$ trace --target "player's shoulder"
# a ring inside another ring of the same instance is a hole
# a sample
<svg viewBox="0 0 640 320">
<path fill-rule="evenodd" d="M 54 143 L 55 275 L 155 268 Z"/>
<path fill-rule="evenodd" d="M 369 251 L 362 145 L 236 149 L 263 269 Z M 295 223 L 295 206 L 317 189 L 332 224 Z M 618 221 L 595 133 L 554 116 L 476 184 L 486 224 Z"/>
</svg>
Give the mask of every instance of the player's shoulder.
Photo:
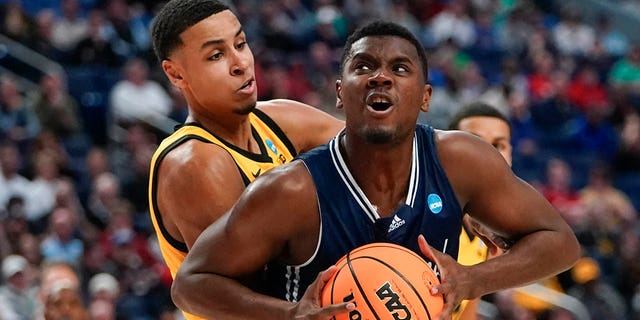
<svg viewBox="0 0 640 320">
<path fill-rule="evenodd" d="M 461 155 L 471 152 L 479 148 L 484 150 L 484 147 L 491 147 L 486 142 L 477 136 L 467 132 L 458 130 L 443 130 L 435 129 L 435 139 L 439 152 L 452 152 Z"/>
<path fill-rule="evenodd" d="M 206 142 L 196 139 L 189 139 L 174 148 L 166 154 L 162 162 L 162 167 L 170 167 L 177 171 L 192 170 L 201 170 L 205 168 L 218 168 L 222 170 L 231 168 L 235 168 L 235 163 L 232 156 L 221 146 L 214 143 Z"/>
<path fill-rule="evenodd" d="M 278 122 L 283 122 L 304 120 L 306 117 L 317 114 L 320 111 L 316 108 L 304 103 L 287 99 L 272 99 L 274 100 L 260 101 L 256 104 L 256 108 L 265 113 Z"/>
</svg>

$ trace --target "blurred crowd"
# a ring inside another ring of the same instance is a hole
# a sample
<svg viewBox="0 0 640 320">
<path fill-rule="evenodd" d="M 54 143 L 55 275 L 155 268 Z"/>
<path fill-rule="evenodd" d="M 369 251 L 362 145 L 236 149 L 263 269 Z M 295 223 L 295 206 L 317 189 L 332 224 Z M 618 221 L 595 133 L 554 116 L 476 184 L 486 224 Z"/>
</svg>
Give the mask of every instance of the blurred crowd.
<svg viewBox="0 0 640 320">
<path fill-rule="evenodd" d="M 416 33 L 429 53 L 429 81 L 434 87 L 429 113 L 420 114 L 419 121 L 444 130 L 454 113 L 469 102 L 484 101 L 496 107 L 512 121 L 515 173 L 541 191 L 572 226 L 584 249 L 584 257 L 576 267 L 541 285 L 580 299 L 593 319 L 640 319 L 640 73 L 640 43 L 621 31 L 606 13 L 588 17 L 573 2 L 512 0 L 252 0 L 227 2 L 240 18 L 255 56 L 259 99 L 284 98 L 299 100 L 343 118 L 335 106 L 335 83 L 342 46 L 349 33 L 364 21 L 380 18 L 396 21 Z M 187 110 L 180 92 L 169 84 L 151 50 L 149 27 L 162 2 L 147 0 L 0 0 L 0 35 L 7 38 L 0 43 L 0 260 L 3 264 L 0 285 L 0 320 L 21 319 L 180 319 L 169 293 L 171 278 L 161 258 L 148 215 L 147 188 L 150 159 L 156 147 L 176 123 L 184 122 Z M 507 292 L 484 298 L 497 307 L 497 319 L 576 319 L 576 315 L 550 304 Z M 9 49 L 22 45 L 60 66 L 35 69 Z M 640 23 L 640 0 L 616 0 L 616 6 Z"/>
</svg>

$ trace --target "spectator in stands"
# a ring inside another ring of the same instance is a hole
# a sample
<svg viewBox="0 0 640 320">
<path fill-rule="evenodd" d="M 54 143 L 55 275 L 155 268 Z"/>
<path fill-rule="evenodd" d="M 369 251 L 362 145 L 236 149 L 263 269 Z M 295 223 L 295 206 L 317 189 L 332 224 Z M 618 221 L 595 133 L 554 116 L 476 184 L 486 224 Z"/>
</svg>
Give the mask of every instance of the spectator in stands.
<svg viewBox="0 0 640 320">
<path fill-rule="evenodd" d="M 89 221 L 101 230 L 104 230 L 108 224 L 111 218 L 111 213 L 112 207 L 118 203 L 121 199 L 121 184 L 118 178 L 111 172 L 106 172 L 98 175 L 93 181 L 91 193 L 90 193 L 87 205 L 87 214 Z"/>
<path fill-rule="evenodd" d="M 513 128 L 512 143 L 514 147 L 514 155 L 529 158 L 535 157 L 537 155 L 539 148 L 538 142 L 539 136 L 538 129 L 534 122 L 531 115 L 529 102 L 525 95 L 517 92 L 512 92 L 508 98 L 508 113 L 512 128 Z"/>
<path fill-rule="evenodd" d="M 526 52 L 529 38 L 533 32 L 534 28 L 532 21 L 536 15 L 539 15 L 534 6 L 525 2 L 523 5 L 517 7 L 507 13 L 506 21 L 503 24 L 497 31 L 497 40 L 500 48 L 504 50 L 509 54 L 513 56 L 519 56 Z"/>
<path fill-rule="evenodd" d="M 33 37 L 29 43 L 26 43 L 29 47 L 48 58 L 60 62 L 63 57 L 62 52 L 52 45 L 52 37 L 56 16 L 53 9 L 43 9 L 38 12 L 35 17 L 35 32 Z"/>
<path fill-rule="evenodd" d="M 41 77 L 38 91 L 33 98 L 34 102 L 34 111 L 38 117 L 43 130 L 47 130 L 53 133 L 62 139 L 69 138 L 81 133 L 82 127 L 81 121 L 79 115 L 79 107 L 77 101 L 67 92 L 64 80 L 64 75 L 60 72 L 53 71 L 46 73 Z M 68 1 L 78 1 L 76 0 L 65 0 Z"/>
<path fill-rule="evenodd" d="M 613 163 L 615 171 L 621 174 L 632 173 L 640 173 L 640 114 L 637 112 L 632 112 L 625 117 L 620 134 L 620 141 Z"/>
<path fill-rule="evenodd" d="M 587 213 L 583 203 L 580 200 L 579 192 L 571 185 L 572 181 L 572 169 L 569 163 L 562 159 L 558 158 L 552 158 L 547 163 L 545 175 L 546 175 L 546 180 L 541 190 L 546 199 L 555 207 L 574 230 L 581 230 L 587 227 L 588 219 Z"/>
<path fill-rule="evenodd" d="M 0 207 L 6 207 L 10 198 L 17 196 L 26 202 L 29 197 L 30 180 L 28 179 L 20 173 L 22 160 L 23 157 L 20 154 L 16 143 L 11 141 L 0 142 Z"/>
<path fill-rule="evenodd" d="M 12 140 L 20 144 L 21 152 L 25 152 L 31 139 L 33 139 L 40 131 L 40 124 L 37 117 L 20 91 L 18 83 L 14 78 L 6 74 L 0 76 L 0 135 Z"/>
<path fill-rule="evenodd" d="M 126 127 L 133 122 L 138 121 L 144 121 L 152 124 L 156 124 L 162 119 L 168 116 L 170 111 L 172 102 L 166 90 L 158 83 L 148 78 L 149 68 L 147 62 L 140 58 L 132 58 L 128 60 L 123 69 L 124 79 L 118 82 L 111 90 L 110 95 L 111 109 L 110 111 L 113 118 L 114 125 Z"/>
<path fill-rule="evenodd" d="M 33 164 L 34 172 L 34 176 L 30 186 L 29 197 L 30 201 L 27 207 L 27 219 L 32 233 L 39 235 L 45 231 L 49 220 L 49 216 L 56 204 L 56 184 L 61 178 L 59 165 L 52 153 L 46 151 L 42 151 L 35 154 Z"/>
<path fill-rule="evenodd" d="M 116 320 L 116 308 L 120 295 L 119 283 L 114 276 L 108 273 L 100 273 L 91 277 L 88 283 L 89 303 L 89 312 L 92 320 Z"/>
<path fill-rule="evenodd" d="M 596 108 L 599 109 L 604 109 L 605 113 L 609 115 L 611 108 L 606 85 L 600 81 L 599 75 L 594 66 L 587 64 L 578 69 L 576 76 L 573 77 L 567 87 L 567 99 L 582 112 L 586 112 L 590 109 Z"/>
<path fill-rule="evenodd" d="M 160 269 L 155 266 L 161 264 L 150 251 L 149 242 L 146 236 L 135 229 L 133 223 L 134 208 L 131 203 L 125 200 L 120 202 L 112 208 L 112 218 L 101 238 L 100 245 L 106 256 L 113 264 L 115 274 L 119 275 L 121 296 L 118 306 L 119 313 L 132 316 L 156 318 L 161 308 L 149 308 L 153 305 L 160 306 L 169 301 L 168 289 L 161 280 Z"/>
<path fill-rule="evenodd" d="M 596 36 L 594 29 L 590 25 L 583 23 L 582 16 L 579 11 L 579 8 L 573 7 L 568 7 L 562 12 L 560 22 L 552 28 L 551 33 L 555 47 L 564 55 L 570 55 L 583 57 L 588 55 L 592 51 L 594 47 Z"/>
<path fill-rule="evenodd" d="M 121 58 L 117 55 L 115 50 L 111 41 L 110 26 L 106 23 L 104 11 L 98 8 L 94 8 L 89 12 L 87 20 L 88 29 L 87 36 L 78 42 L 72 53 L 72 58 L 70 63 L 74 65 L 99 67 L 100 66 L 117 67 L 121 65 Z"/>
<path fill-rule="evenodd" d="M 583 113 L 579 113 L 573 120 L 567 123 L 568 131 L 569 150 L 571 150 L 587 157 L 591 157 L 595 160 L 604 160 L 609 161 L 614 158 L 617 149 L 618 141 L 618 133 L 608 119 L 608 109 L 600 108 L 591 108 Z"/>
<path fill-rule="evenodd" d="M 37 311 L 39 315 L 34 319 L 43 320 L 89 320 L 88 315 L 82 299 L 81 284 L 81 280 L 77 272 L 70 265 L 63 263 L 52 263 L 48 262 L 42 268 L 40 289 L 38 294 L 39 298 L 40 306 Z"/>
<path fill-rule="evenodd" d="M 7 240 L 2 243 L 2 258 L 10 254 L 19 253 L 20 251 L 18 246 L 20 238 L 25 234 L 29 234 L 28 229 L 28 225 L 25 216 L 25 206 L 23 198 L 17 196 L 13 196 L 8 200 L 6 207 L 6 217 L 2 224 L 3 238 L 0 240 Z"/>
<path fill-rule="evenodd" d="M 62 0 L 60 3 L 61 18 L 56 21 L 53 27 L 53 31 L 51 37 L 52 44 L 58 49 L 68 54 L 76 47 L 79 42 L 87 36 L 88 30 L 87 20 L 82 15 L 82 14 L 79 0 Z"/>
<path fill-rule="evenodd" d="M 590 170 L 588 184 L 579 191 L 580 195 L 580 200 L 585 207 L 592 223 L 590 229 L 593 231 L 601 231 L 607 233 L 618 233 L 626 225 L 633 225 L 638 220 L 638 215 L 629 198 L 626 194 L 612 185 L 613 179 L 612 173 L 607 165 L 603 163 L 596 163 Z"/>
<path fill-rule="evenodd" d="M 18 249 L 17 253 L 25 258 L 29 262 L 31 266 L 40 266 L 42 262 L 42 257 L 40 253 L 40 238 L 33 234 L 28 232 L 22 232 L 20 236 L 17 241 L 17 245 Z"/>
<path fill-rule="evenodd" d="M 78 271 L 81 266 L 82 257 L 84 253 L 84 244 L 76 235 L 78 224 L 77 213 L 73 212 L 71 208 L 61 207 L 57 207 L 51 214 L 47 234 L 42 241 L 40 248 L 43 258 L 45 262 L 62 262 L 68 264 Z"/>
<path fill-rule="evenodd" d="M 635 44 L 629 51 L 626 56 L 618 60 L 612 67 L 608 76 L 609 78 L 609 85 L 616 89 L 620 89 L 624 93 L 636 97 L 640 97 L 640 44 Z"/>
<path fill-rule="evenodd" d="M 473 21 L 468 12 L 465 1 L 459 0 L 453 0 L 448 2 L 448 3 L 444 10 L 437 14 L 430 23 L 431 32 L 436 44 L 439 44 L 450 39 L 462 48 L 468 48 L 474 44 L 476 40 L 475 30 Z"/>
<path fill-rule="evenodd" d="M 37 303 L 37 294 L 38 290 L 32 278 L 31 267 L 26 259 L 19 255 L 10 255 L 2 260 L 2 276 L 6 280 L 6 284 L 0 286 L 0 319 L 33 319 L 35 315 L 34 313 Z"/>
<path fill-rule="evenodd" d="M 105 173 L 111 170 L 110 160 L 105 149 L 94 145 L 87 152 L 84 157 L 84 160 L 82 164 L 82 169 L 79 173 L 76 182 L 77 195 L 81 203 L 85 206 L 87 205 L 89 196 L 91 192 L 94 181 L 100 174 Z"/>
<path fill-rule="evenodd" d="M 34 34 L 34 22 L 32 17 L 24 11 L 23 7 L 20 0 L 10 0 L 8 1 L 3 1 L 2 15 L 0 27 L 0 33 L 1 33 L 16 41 L 23 43 L 29 43 Z"/>
<path fill-rule="evenodd" d="M 595 28 L 597 36 L 597 40 L 596 41 L 601 43 L 605 50 L 610 56 L 617 57 L 621 57 L 625 55 L 629 48 L 629 40 L 627 35 L 626 35 L 614 26 L 610 18 L 606 13 L 598 15 Z"/>
</svg>

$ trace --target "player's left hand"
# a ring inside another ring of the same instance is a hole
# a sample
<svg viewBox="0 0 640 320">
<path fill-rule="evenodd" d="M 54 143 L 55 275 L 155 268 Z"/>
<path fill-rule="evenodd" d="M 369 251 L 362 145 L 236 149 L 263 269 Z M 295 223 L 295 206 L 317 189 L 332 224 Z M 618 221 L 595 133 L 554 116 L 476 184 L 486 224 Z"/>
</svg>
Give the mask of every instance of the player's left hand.
<svg viewBox="0 0 640 320">
<path fill-rule="evenodd" d="M 329 268 L 319 273 L 315 281 L 308 287 L 300 301 L 295 306 L 293 310 L 293 319 L 298 320 L 318 320 L 331 319 L 338 314 L 348 312 L 355 309 L 355 304 L 351 302 L 344 302 L 321 307 L 321 297 L 323 288 L 338 269 L 334 266 L 330 266 Z"/>
<path fill-rule="evenodd" d="M 466 267 L 460 264 L 450 256 L 439 251 L 429 245 L 423 235 L 419 235 L 418 240 L 419 246 L 421 251 L 426 257 L 437 265 L 437 269 L 440 275 L 441 283 L 432 287 L 431 294 L 436 295 L 443 294 L 445 303 L 442 313 L 438 316 L 437 320 L 447 320 L 452 318 L 452 314 L 456 307 L 463 301 L 461 300 L 475 298 L 470 295 L 470 286 L 471 282 L 467 280 L 469 276 L 466 271 Z"/>
</svg>

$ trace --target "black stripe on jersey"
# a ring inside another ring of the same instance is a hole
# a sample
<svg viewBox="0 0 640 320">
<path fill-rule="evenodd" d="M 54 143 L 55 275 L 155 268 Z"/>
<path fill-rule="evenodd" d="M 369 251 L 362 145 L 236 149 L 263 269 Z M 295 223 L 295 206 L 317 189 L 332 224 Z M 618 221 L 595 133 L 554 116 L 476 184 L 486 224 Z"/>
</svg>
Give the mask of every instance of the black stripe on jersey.
<svg viewBox="0 0 640 320">
<path fill-rule="evenodd" d="M 250 152 L 228 142 L 212 132 L 203 127 L 200 123 L 195 122 L 192 122 L 184 125 L 185 126 L 192 126 L 200 128 L 213 136 L 221 142 L 224 146 L 237 152 L 244 157 L 256 162 L 271 163 L 273 161 L 266 151 L 266 147 L 264 146 L 264 142 L 258 133 L 252 125 L 251 128 L 253 137 L 256 141 L 260 149 L 260 153 L 254 153 Z"/>
<path fill-rule="evenodd" d="M 289 139 L 285 134 L 277 123 L 270 117 L 262 111 L 257 108 L 253 110 L 253 113 L 269 127 L 276 135 L 286 147 L 289 151 L 292 156 L 295 157 L 297 156 L 297 152 L 295 148 Z"/>
<path fill-rule="evenodd" d="M 153 183 L 151 187 L 153 211 L 159 228 L 163 236 L 171 246 L 180 251 L 187 253 L 188 249 L 187 244 L 176 239 L 171 236 L 164 226 L 163 221 L 157 202 L 157 184 L 158 186 L 157 177 L 160 163 L 169 152 L 188 140 L 195 139 L 205 143 L 216 144 L 198 135 L 185 135 L 164 149 L 158 156 L 154 165 L 153 179 Z M 249 178 L 244 173 L 236 162 L 234 161 L 246 187 L 250 182 Z"/>
</svg>

